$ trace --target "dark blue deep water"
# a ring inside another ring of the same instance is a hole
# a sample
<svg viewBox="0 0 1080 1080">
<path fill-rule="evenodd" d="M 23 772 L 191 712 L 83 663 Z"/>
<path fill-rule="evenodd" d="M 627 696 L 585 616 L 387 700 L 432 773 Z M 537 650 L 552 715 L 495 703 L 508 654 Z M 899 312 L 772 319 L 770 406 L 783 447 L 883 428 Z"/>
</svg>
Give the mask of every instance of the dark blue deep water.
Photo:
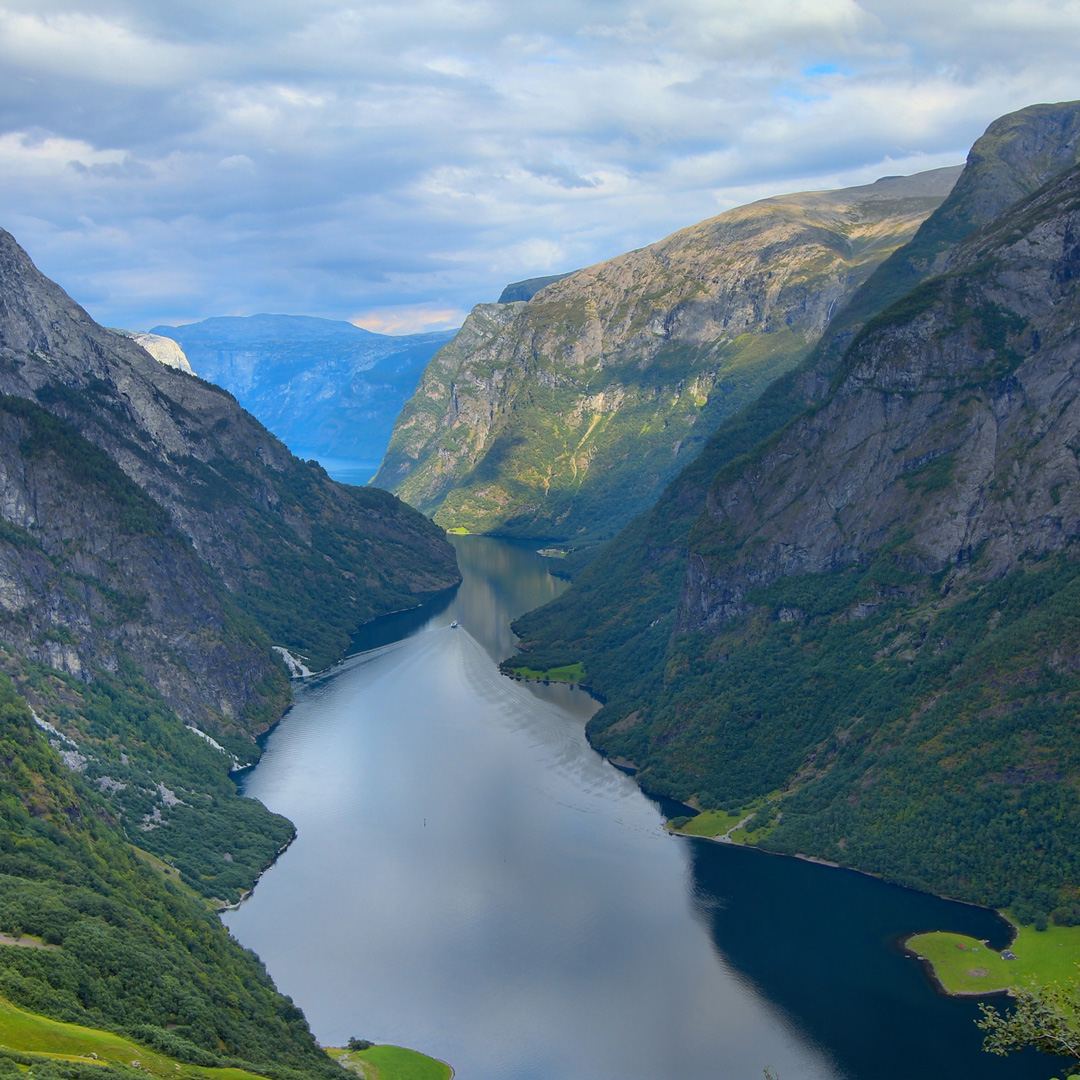
<svg viewBox="0 0 1080 1080">
<path fill-rule="evenodd" d="M 500 677 L 494 661 L 514 651 L 509 621 L 565 588 L 530 549 L 468 536 L 457 541 L 465 581 L 431 607 L 364 630 L 356 645 L 366 650 L 297 687 L 297 704 L 268 739 L 263 760 L 246 778 L 245 791 L 296 821 L 299 837 L 227 923 L 241 942 L 259 952 L 281 989 L 295 998 L 324 1045 L 340 1045 L 351 1035 L 415 1047 L 453 1063 L 461 1080 L 760 1080 L 767 1065 L 783 1080 L 1046 1080 L 1055 1066 L 1037 1055 L 1004 1061 L 981 1053 L 976 1004 L 936 994 L 920 965 L 897 946 L 901 935 L 936 927 L 1003 942 L 1005 928 L 993 913 L 894 887 L 859 874 L 665 833 L 657 806 L 587 746 L 582 729 L 595 704 L 578 689 L 531 687 Z"/>
</svg>

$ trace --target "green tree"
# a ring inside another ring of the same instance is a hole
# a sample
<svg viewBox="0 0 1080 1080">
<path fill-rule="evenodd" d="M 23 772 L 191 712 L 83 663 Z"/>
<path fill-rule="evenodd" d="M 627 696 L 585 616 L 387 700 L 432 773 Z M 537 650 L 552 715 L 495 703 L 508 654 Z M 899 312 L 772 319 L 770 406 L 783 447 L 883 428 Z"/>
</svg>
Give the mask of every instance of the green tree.
<svg viewBox="0 0 1080 1080">
<path fill-rule="evenodd" d="M 1014 991 L 1015 1007 L 1010 1013 L 1002 1013 L 992 1006 L 980 1003 L 982 1019 L 975 1022 L 986 1034 L 983 1045 L 984 1050 L 1002 1056 L 1032 1046 L 1043 1052 L 1072 1060 L 1072 1068 L 1066 1080 L 1080 1080 L 1080 1005 L 1080 987 L 1074 981 L 1063 988 L 1057 984 L 1038 986 Z"/>
</svg>

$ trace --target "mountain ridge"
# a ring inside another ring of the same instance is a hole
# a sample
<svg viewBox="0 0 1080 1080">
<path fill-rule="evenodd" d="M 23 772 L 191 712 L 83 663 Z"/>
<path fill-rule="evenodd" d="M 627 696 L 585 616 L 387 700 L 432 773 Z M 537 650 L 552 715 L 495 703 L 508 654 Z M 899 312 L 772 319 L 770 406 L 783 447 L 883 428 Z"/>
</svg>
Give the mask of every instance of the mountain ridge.
<svg viewBox="0 0 1080 1080">
<path fill-rule="evenodd" d="M 376 482 L 390 488 L 445 526 L 582 543 L 603 538 L 647 506 L 717 425 L 808 354 L 835 309 L 892 250 L 904 242 L 946 195 L 960 167 L 848 189 L 773 197 L 681 230 L 662 241 L 551 282 L 527 302 L 476 307 L 457 339 L 434 357 L 400 417 Z"/>
</svg>

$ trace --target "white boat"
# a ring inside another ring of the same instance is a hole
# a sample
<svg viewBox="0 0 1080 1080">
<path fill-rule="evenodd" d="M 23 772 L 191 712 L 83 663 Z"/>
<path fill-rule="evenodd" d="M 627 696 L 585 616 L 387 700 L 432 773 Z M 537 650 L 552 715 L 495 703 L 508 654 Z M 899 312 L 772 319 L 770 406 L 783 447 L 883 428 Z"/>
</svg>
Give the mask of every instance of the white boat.
<svg viewBox="0 0 1080 1080">
<path fill-rule="evenodd" d="M 455 629 L 459 627 L 459 623 L 456 620 L 451 622 L 450 627 L 451 629 Z"/>
</svg>

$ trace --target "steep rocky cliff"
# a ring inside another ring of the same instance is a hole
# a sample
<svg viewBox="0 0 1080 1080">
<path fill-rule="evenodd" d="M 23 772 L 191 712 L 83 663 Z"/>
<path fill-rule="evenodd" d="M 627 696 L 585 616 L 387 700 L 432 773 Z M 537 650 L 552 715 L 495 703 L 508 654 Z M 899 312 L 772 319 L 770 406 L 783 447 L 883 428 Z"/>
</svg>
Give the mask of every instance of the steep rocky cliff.
<svg viewBox="0 0 1080 1080">
<path fill-rule="evenodd" d="M 610 535 L 655 498 L 722 420 L 756 397 L 771 380 L 802 361 L 833 315 L 878 264 L 905 241 L 948 193 L 959 170 L 943 169 L 842 191 L 781 196 L 727 212 L 653 245 L 556 280 L 524 302 L 477 307 L 455 340 L 434 357 L 398 422 L 376 483 L 388 487 L 447 527 L 585 542 Z"/>
<path fill-rule="evenodd" d="M 930 276 L 942 271 L 954 246 L 976 229 L 992 220 L 1018 200 L 1033 193 L 1056 174 L 1080 161 L 1080 109 L 1075 102 L 1033 105 L 995 120 L 970 150 L 963 174 L 938 210 L 926 220 L 909 243 L 900 248 L 881 264 L 830 324 L 822 342 L 818 364 L 833 365 L 859 329 L 868 319 Z"/>
<path fill-rule="evenodd" d="M 98 784 L 130 837 L 174 862 L 195 889 L 222 899 L 238 897 L 291 834 L 291 824 L 236 796 L 227 770 L 258 756 L 254 738 L 279 718 L 290 699 L 288 673 L 273 645 L 299 652 L 314 669 L 339 658 L 359 624 L 384 612 L 410 606 L 458 581 L 455 557 L 441 530 L 387 492 L 338 486 L 314 463 L 300 462 L 224 390 L 156 361 L 133 341 L 101 328 L 56 285 L 42 277 L 8 233 L 0 233 L 0 664 L 34 708 L 64 760 Z"/>
<path fill-rule="evenodd" d="M 936 891 L 1073 920 L 1080 891 L 1080 804 L 1075 795 L 1080 765 L 1075 713 L 1080 694 L 1080 626 L 1073 615 L 1080 590 L 1080 472 L 1078 468 L 1080 361 L 1076 340 L 1080 170 L 1074 167 L 951 248 L 930 278 L 863 324 L 839 364 L 822 358 L 800 378 L 817 390 L 809 408 L 791 419 L 793 378 L 721 431 L 657 504 L 603 553 L 564 599 L 520 621 L 532 667 L 584 660 L 589 679 L 609 701 L 588 728 L 595 746 L 636 766 L 644 785 L 699 804 L 753 813 L 749 838 L 773 850 L 814 854 Z M 1037 153 L 1029 176 L 1076 157 L 1071 135 L 1062 154 Z M 973 155 L 973 170 L 992 176 L 986 155 Z M 1047 117 L 1035 109 L 1025 119 L 1038 125 Z"/>
</svg>

